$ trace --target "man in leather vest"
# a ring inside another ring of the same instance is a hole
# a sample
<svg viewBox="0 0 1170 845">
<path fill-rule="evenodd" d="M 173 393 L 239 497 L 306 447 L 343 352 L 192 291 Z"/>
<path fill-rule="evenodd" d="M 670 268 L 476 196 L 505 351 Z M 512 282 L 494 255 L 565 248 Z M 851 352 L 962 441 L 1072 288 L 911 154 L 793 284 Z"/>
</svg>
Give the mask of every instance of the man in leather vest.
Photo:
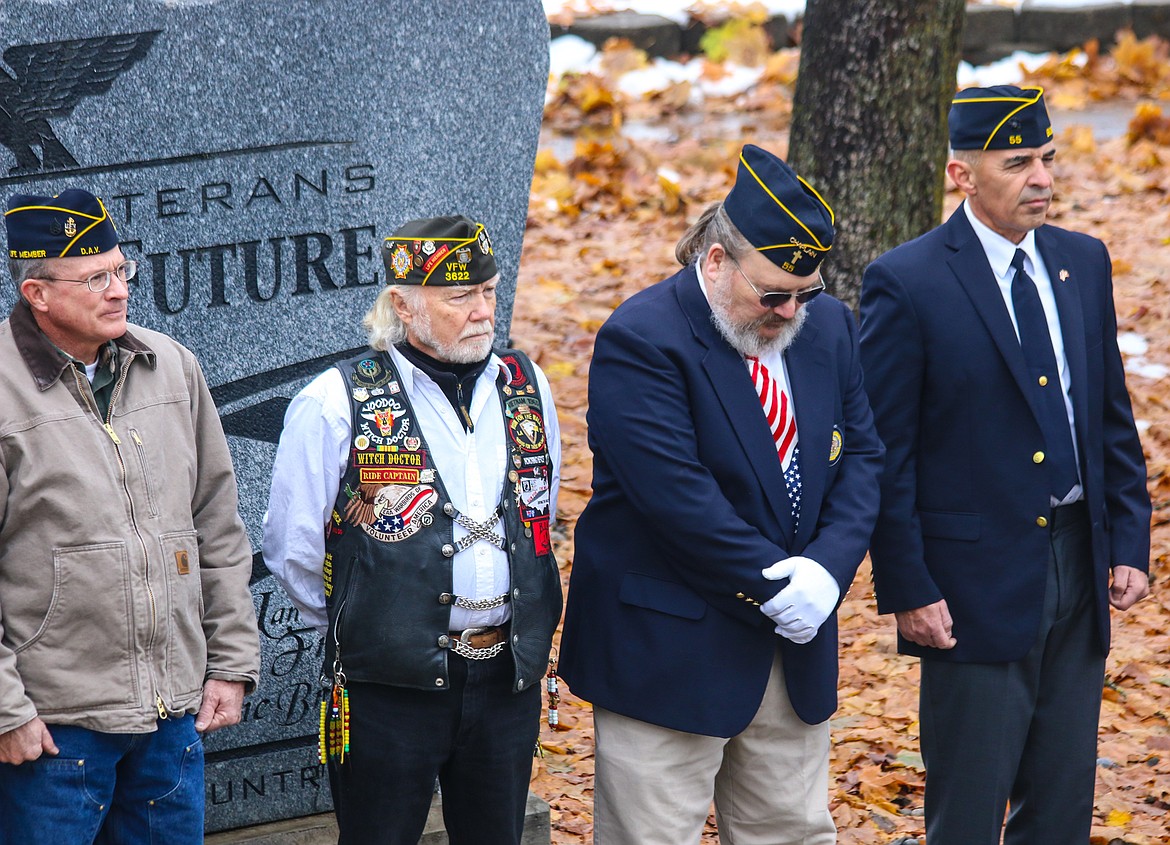
<svg viewBox="0 0 1170 845">
<path fill-rule="evenodd" d="M 342 843 L 418 843 L 438 777 L 445 821 L 451 845 L 514 845 L 520 841 L 540 708 L 540 685 L 563 600 L 550 538 L 559 481 L 559 428 L 546 377 L 521 351 L 492 349 L 498 271 L 485 227 L 461 215 L 409 221 L 382 244 L 388 282 L 364 320 L 371 348 L 320 375 L 292 399 L 275 460 L 263 547 L 265 560 L 306 620 L 326 634 L 324 675 L 332 688 L 323 707 L 321 753 L 328 766 Z"/>
</svg>

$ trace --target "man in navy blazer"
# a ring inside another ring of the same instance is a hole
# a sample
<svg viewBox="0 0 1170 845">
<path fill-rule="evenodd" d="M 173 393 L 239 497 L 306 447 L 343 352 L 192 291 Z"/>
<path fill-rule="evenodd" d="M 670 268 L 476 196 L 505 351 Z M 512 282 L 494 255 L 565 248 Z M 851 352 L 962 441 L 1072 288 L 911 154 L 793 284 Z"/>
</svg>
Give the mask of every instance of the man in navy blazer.
<svg viewBox="0 0 1170 845">
<path fill-rule="evenodd" d="M 836 835 L 828 809 L 828 718 L 836 707 L 837 649 L 835 611 L 866 551 L 875 518 L 882 450 L 863 389 L 855 318 L 814 275 L 833 238 L 832 212 L 815 191 L 772 154 L 749 144 L 742 151 L 736 183 L 727 198 L 704 213 L 675 249 L 684 270 L 628 299 L 598 333 L 590 374 L 588 425 L 594 464 L 593 496 L 577 524 L 575 555 L 561 649 L 561 672 L 575 693 L 594 703 L 596 738 L 595 841 L 598 845 L 698 843 L 713 796 L 721 832 L 736 843 L 833 843 Z"/>
<path fill-rule="evenodd" d="M 963 205 L 939 228 L 880 257 L 865 272 L 861 299 L 863 360 L 878 429 L 888 450 L 880 515 L 871 551 L 879 611 L 896 615 L 901 651 L 922 657 L 921 742 L 926 768 L 927 840 L 945 845 L 998 845 L 1009 802 L 1005 845 L 1083 845 L 1088 841 L 1093 807 L 1097 729 L 1111 605 L 1123 611 L 1147 593 L 1150 507 L 1143 454 L 1134 423 L 1117 342 L 1109 255 L 1101 241 L 1044 224 L 1053 189 L 1054 143 L 1040 88 L 999 87 L 961 91 L 951 107 L 949 176 L 966 196 Z"/>
</svg>

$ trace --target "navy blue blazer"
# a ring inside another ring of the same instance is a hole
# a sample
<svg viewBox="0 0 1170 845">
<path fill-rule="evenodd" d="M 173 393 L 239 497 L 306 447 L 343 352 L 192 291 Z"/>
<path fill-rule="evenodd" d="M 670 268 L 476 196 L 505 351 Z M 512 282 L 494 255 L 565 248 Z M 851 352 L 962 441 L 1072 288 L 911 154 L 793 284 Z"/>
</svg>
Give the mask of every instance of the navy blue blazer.
<svg viewBox="0 0 1170 845">
<path fill-rule="evenodd" d="M 1005 662 L 1023 658 L 1036 639 L 1044 598 L 1050 532 L 1037 521 L 1050 515 L 1048 469 L 1032 457 L 1045 447 L 1036 412 L 1030 403 L 1023 354 L 999 288 L 977 235 L 960 207 L 942 226 L 879 257 L 865 272 L 861 299 L 863 363 L 879 433 L 888 449 L 880 515 L 871 553 L 880 612 L 914 609 L 945 598 L 954 621 L 955 648 L 936 650 L 900 640 L 902 652 L 960 662 Z M 1103 650 L 1109 643 L 1108 576 L 1113 564 L 1148 569 L 1150 504 L 1143 453 L 1134 423 L 1117 341 L 1109 255 L 1100 240 L 1047 225 L 1036 230 L 1036 243 L 1052 280 L 1069 369 L 1081 477 L 1091 522 L 1097 621 Z"/>
<path fill-rule="evenodd" d="M 560 658 L 560 672 L 578 696 L 619 714 L 686 732 L 727 737 L 742 732 L 759 708 L 777 646 L 781 648 L 788 692 L 796 712 L 808 724 L 826 720 L 836 707 L 837 647 L 835 618 L 830 618 L 811 642 L 799 646 L 778 636 L 759 606 L 787 583 L 764 580 L 760 570 L 793 554 L 815 559 L 835 577 L 844 595 L 866 551 L 876 513 L 882 449 L 863 388 L 855 319 L 845 306 L 825 294 L 808 305 L 808 319 L 786 356 L 798 428 L 803 491 L 799 530 L 794 533 L 780 462 L 743 358 L 719 335 L 692 266 L 634 296 L 618 308 L 598 333 L 589 376 L 588 440 L 594 456 L 593 497 L 578 521 Z M 843 448 L 834 455 L 834 431 L 841 435 Z"/>
</svg>

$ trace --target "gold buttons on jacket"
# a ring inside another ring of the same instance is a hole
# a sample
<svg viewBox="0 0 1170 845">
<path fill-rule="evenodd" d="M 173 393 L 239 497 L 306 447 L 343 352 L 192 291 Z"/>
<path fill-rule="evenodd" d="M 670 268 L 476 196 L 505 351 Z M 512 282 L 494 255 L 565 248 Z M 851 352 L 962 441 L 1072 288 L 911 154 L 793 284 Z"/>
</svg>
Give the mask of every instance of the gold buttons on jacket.
<svg viewBox="0 0 1170 845">
<path fill-rule="evenodd" d="M 1048 382 L 1048 377 L 1043 375 L 1039 377 L 1038 382 L 1040 386 L 1046 386 Z"/>
<path fill-rule="evenodd" d="M 1038 451 L 1033 454 L 1032 459 L 1035 464 L 1041 464 L 1045 459 L 1045 455 L 1043 451 Z"/>
<path fill-rule="evenodd" d="M 1045 516 L 1040 516 L 1036 518 L 1036 524 L 1040 527 L 1048 527 L 1048 520 Z"/>
</svg>

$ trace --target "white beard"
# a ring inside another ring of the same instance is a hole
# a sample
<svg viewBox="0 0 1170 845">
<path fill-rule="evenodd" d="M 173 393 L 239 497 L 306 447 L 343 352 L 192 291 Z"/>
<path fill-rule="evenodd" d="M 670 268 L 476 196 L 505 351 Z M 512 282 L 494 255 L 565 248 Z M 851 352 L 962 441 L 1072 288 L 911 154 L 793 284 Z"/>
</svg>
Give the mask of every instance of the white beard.
<svg viewBox="0 0 1170 845">
<path fill-rule="evenodd" d="M 714 325 L 727 342 L 737 351 L 744 356 L 762 357 L 771 353 L 782 353 L 795 341 L 807 317 L 807 309 L 801 306 L 791 319 L 781 318 L 771 312 L 747 323 L 735 323 L 730 316 L 730 288 L 723 284 L 707 284 L 708 296 L 712 311 L 711 318 Z M 783 327 L 775 337 L 767 338 L 761 336 L 758 329 L 778 321 L 783 321 Z"/>
<path fill-rule="evenodd" d="M 439 360 L 456 364 L 471 364 L 480 362 L 487 358 L 491 351 L 494 335 L 489 321 L 469 325 L 462 336 L 453 343 L 443 343 L 435 336 L 428 311 L 424 307 L 415 314 L 410 328 L 418 341 L 434 350 Z M 478 334 L 485 329 L 486 333 Z"/>
</svg>

